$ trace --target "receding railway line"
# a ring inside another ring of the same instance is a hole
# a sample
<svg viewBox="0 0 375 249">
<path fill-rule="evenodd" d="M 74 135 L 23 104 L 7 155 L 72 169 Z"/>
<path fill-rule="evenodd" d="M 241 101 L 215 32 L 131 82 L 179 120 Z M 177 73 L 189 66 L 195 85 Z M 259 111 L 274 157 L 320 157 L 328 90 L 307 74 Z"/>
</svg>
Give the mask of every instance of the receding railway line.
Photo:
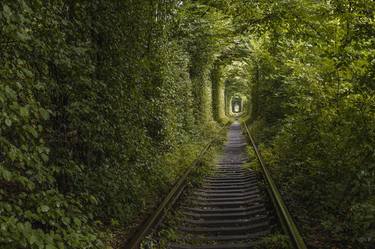
<svg viewBox="0 0 375 249">
<path fill-rule="evenodd" d="M 182 215 L 177 229 L 179 236 L 178 243 L 168 243 L 167 248 L 174 249 L 232 249 L 253 248 L 261 238 L 269 234 L 278 219 L 285 234 L 289 236 L 291 248 L 306 249 L 302 238 L 297 229 L 265 165 L 257 147 L 246 125 L 241 129 L 240 123 L 235 123 L 229 126 L 228 140 L 224 146 L 224 150 L 213 174 L 205 178 L 201 186 L 191 191 L 187 198 L 183 198 L 177 207 Z M 168 210 L 178 199 L 185 188 L 187 179 L 195 166 L 194 164 L 180 179 L 158 208 L 138 229 L 125 247 L 131 249 L 139 248 L 139 244 L 155 225 L 159 224 Z M 254 171 L 243 167 L 248 160 L 246 149 L 248 142 L 252 144 L 261 166 L 267 195 L 263 194 L 259 187 L 259 179 Z M 270 213 L 266 206 L 266 197 L 270 199 L 275 212 Z M 211 144 L 208 144 L 201 154 L 202 156 Z M 273 213 L 278 215 L 273 218 Z"/>
</svg>

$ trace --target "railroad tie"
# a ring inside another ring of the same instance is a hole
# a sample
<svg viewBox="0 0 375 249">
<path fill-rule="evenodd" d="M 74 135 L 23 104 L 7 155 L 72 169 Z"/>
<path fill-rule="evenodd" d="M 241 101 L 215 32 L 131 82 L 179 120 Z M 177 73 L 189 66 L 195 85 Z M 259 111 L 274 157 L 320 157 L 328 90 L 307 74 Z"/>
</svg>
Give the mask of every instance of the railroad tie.
<svg viewBox="0 0 375 249">
<path fill-rule="evenodd" d="M 270 232 L 271 228 L 269 216 L 267 211 L 264 205 L 264 201 L 258 188 L 256 175 L 253 171 L 242 168 L 243 163 L 248 161 L 245 151 L 246 143 L 245 137 L 242 135 L 239 123 L 234 123 L 229 129 L 228 140 L 225 146 L 222 157 L 217 166 L 213 175 L 205 178 L 201 187 L 193 191 L 192 195 L 185 200 L 185 204 L 182 208 L 182 224 L 178 229 L 182 235 L 179 240 L 181 244 L 176 244 L 170 243 L 167 248 L 174 249 L 232 249 L 253 248 L 257 240 Z"/>
</svg>

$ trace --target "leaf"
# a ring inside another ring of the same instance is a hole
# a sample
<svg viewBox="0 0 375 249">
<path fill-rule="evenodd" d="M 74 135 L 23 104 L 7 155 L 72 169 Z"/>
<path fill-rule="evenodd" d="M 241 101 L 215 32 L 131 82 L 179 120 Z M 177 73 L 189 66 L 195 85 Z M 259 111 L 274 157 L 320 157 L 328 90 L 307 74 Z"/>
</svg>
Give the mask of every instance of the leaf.
<svg viewBox="0 0 375 249">
<path fill-rule="evenodd" d="M 27 239 L 29 239 L 29 243 L 32 245 L 33 244 L 37 241 L 37 236 L 36 238 L 35 234 L 31 234 L 31 236 Z"/>
<path fill-rule="evenodd" d="M 12 124 L 12 121 L 8 118 L 5 119 L 5 123 L 9 128 Z"/>
<path fill-rule="evenodd" d="M 46 153 L 41 153 L 40 155 L 42 159 L 44 162 L 48 162 L 49 157 L 48 156 Z"/>
<path fill-rule="evenodd" d="M 78 218 L 74 217 L 73 220 L 74 222 L 77 226 L 81 226 L 81 222 Z"/>
<path fill-rule="evenodd" d="M 43 119 L 44 120 L 48 120 L 49 118 L 49 112 L 45 109 L 41 108 L 43 109 L 40 109 L 40 113 Z"/>
<path fill-rule="evenodd" d="M 21 107 L 20 109 L 20 113 L 22 117 L 27 118 L 29 116 L 29 112 L 27 108 L 25 107 Z"/>
<path fill-rule="evenodd" d="M 24 75 L 28 77 L 28 78 L 32 78 L 34 76 L 33 72 L 28 69 L 24 67 L 23 69 L 22 67 L 22 73 L 23 71 Z"/>
<path fill-rule="evenodd" d="M 2 176 L 5 181 L 10 181 L 12 176 L 11 172 L 6 169 L 2 167 L 1 166 L 0 171 Z"/>
<path fill-rule="evenodd" d="M 46 245 L 45 249 L 55 249 L 57 248 L 53 245 L 51 244 L 47 244 L 49 245 Z"/>
<path fill-rule="evenodd" d="M 39 137 L 38 136 L 37 130 L 33 127 L 31 126 L 26 126 L 25 130 L 26 130 L 35 138 Z"/>
<path fill-rule="evenodd" d="M 50 208 L 46 205 L 42 205 L 40 208 L 42 212 L 48 212 Z"/>
<path fill-rule="evenodd" d="M 64 249 L 65 247 L 63 243 L 61 242 L 57 242 L 57 245 L 59 249 Z"/>
<path fill-rule="evenodd" d="M 5 4 L 3 6 L 3 13 L 5 18 L 9 21 L 10 17 L 11 17 L 12 13 L 11 9 Z"/>
<path fill-rule="evenodd" d="M 30 36 L 24 32 L 18 32 L 17 31 L 16 36 L 20 41 L 26 41 L 30 39 Z"/>
<path fill-rule="evenodd" d="M 70 218 L 66 217 L 63 217 L 62 220 L 63 224 L 67 225 L 67 227 L 70 223 Z"/>
</svg>

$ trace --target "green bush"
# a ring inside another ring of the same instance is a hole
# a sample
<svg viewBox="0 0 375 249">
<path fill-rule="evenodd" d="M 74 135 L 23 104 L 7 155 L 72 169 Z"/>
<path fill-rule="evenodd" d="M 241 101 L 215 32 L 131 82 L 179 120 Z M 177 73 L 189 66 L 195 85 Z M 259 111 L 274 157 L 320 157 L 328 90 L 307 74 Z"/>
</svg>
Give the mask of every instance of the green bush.
<svg viewBox="0 0 375 249">
<path fill-rule="evenodd" d="M 369 1 L 333 1 L 329 2 L 295 1 L 281 3 L 261 1 L 257 9 L 245 4 L 247 10 L 259 14 L 246 17 L 248 21 L 258 21 L 251 31 L 256 36 L 251 42 L 254 50 L 252 68 L 252 115 L 250 120 L 254 123 L 257 140 L 263 143 L 266 158 L 290 208 L 312 248 L 330 248 L 334 246 L 346 248 L 371 248 L 374 242 L 374 213 L 373 205 L 375 164 L 374 157 L 375 122 L 374 101 L 374 39 L 370 36 L 374 33 L 373 16 L 369 13 L 374 10 Z M 273 21 L 268 23 L 264 18 L 266 8 Z"/>
<path fill-rule="evenodd" d="M 192 79 L 191 67 L 195 66 L 194 53 L 187 45 L 197 38 L 186 39 L 179 33 L 187 32 L 183 15 L 176 12 L 177 5 L 172 1 L 161 6 L 159 1 L 75 1 L 5 0 L 0 3 L 0 99 L 1 106 L 0 125 L 0 248 L 102 248 L 98 227 L 114 224 L 126 225 L 132 223 L 145 210 L 154 204 L 176 179 L 184 168 L 189 165 L 208 136 L 218 126 L 209 124 L 214 119 L 198 120 L 197 113 L 202 112 L 211 115 L 210 96 L 196 89 L 202 84 L 210 85 L 208 77 Z M 197 68 L 196 73 L 208 72 L 212 61 L 199 62 L 203 69 Z M 208 47 L 211 40 L 207 39 L 199 44 L 201 48 Z M 206 55 L 211 58 L 213 52 L 207 49 Z M 205 98 L 206 104 L 202 105 L 198 98 Z M 209 28 L 205 25 L 200 32 L 204 33 Z M 203 132 L 208 126 L 213 129 Z"/>
</svg>

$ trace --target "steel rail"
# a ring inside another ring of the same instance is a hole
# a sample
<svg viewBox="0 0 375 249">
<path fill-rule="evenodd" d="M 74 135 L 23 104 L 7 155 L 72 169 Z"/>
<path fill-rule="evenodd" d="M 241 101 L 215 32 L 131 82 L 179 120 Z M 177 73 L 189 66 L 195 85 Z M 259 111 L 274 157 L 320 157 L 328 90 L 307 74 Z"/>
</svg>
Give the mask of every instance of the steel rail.
<svg viewBox="0 0 375 249">
<path fill-rule="evenodd" d="M 185 188 L 186 187 L 187 179 L 190 174 L 196 167 L 198 163 L 201 158 L 209 149 L 212 145 L 214 141 L 216 141 L 218 137 L 216 137 L 208 142 L 205 146 L 201 151 L 193 163 L 184 173 L 175 184 L 174 186 L 168 194 L 159 205 L 155 211 L 139 226 L 137 228 L 135 232 L 127 242 L 125 245 L 124 249 L 138 249 L 141 243 L 144 238 L 150 231 L 155 225 L 160 224 L 162 220 L 170 208 L 178 199 Z M 229 124 L 229 123 L 220 128 L 219 135 L 225 127 L 226 128 Z"/>
<path fill-rule="evenodd" d="M 262 156 L 256 144 L 254 139 L 249 130 L 245 122 L 243 122 L 243 127 L 245 127 L 246 132 L 250 140 L 255 153 L 258 160 L 261 166 L 262 174 L 263 172 L 265 183 L 266 181 L 267 190 L 271 198 L 273 204 L 277 213 L 278 217 L 281 222 L 282 227 L 285 233 L 289 236 L 290 242 L 293 248 L 300 249 L 308 249 L 294 221 L 287 208 L 277 187 L 274 181 L 271 176 L 270 172 L 266 166 Z"/>
</svg>

